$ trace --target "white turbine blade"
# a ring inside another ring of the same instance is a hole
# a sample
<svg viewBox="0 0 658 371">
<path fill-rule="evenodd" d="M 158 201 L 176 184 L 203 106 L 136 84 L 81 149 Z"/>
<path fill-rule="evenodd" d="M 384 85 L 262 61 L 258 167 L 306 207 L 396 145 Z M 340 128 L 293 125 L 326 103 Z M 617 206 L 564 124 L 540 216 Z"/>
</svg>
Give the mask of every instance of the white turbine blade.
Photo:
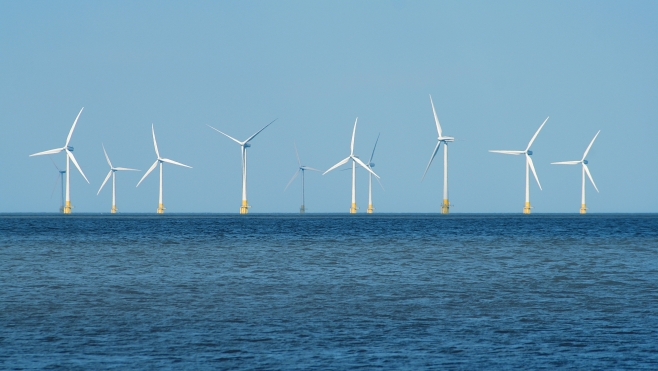
<svg viewBox="0 0 658 371">
<path fill-rule="evenodd" d="M 369 164 L 371 163 L 374 156 L 375 151 L 378 141 L 380 134 L 381 133 L 379 133 L 375 143 L 373 149 L 371 156 L 368 162 Z"/>
<path fill-rule="evenodd" d="M 290 180 L 289 182 L 284 189 L 284 193 L 287 189 L 297 176 L 301 170 L 299 169 L 298 169 Z"/>
<path fill-rule="evenodd" d="M 296 146 L 296 142 L 294 142 L 294 146 L 297 160 L 298 160 L 298 163 L 300 167 L 302 166 L 299 155 L 298 156 L 298 151 Z"/>
<path fill-rule="evenodd" d="M 584 160 L 588 153 L 595 140 L 599 134 L 600 133 L 600 129 L 590 143 L 583 155 L 582 160 Z"/>
<path fill-rule="evenodd" d="M 431 96 L 430 94 L 430 97 L 433 113 L 437 129 L 439 137 L 442 137 L 442 130 L 436 113 L 435 110 Z"/>
<path fill-rule="evenodd" d="M 583 164 L 583 166 L 591 182 L 597 191 L 598 193 L 599 191 L 595 183 L 594 182 L 590 172 L 587 166 L 588 165 Z"/>
<path fill-rule="evenodd" d="M 561 162 L 554 162 L 550 164 L 558 164 L 571 165 L 575 165 L 580 163 L 583 161 L 565 161 Z"/>
<path fill-rule="evenodd" d="M 423 181 L 430 166 L 438 151 L 440 147 L 441 141 L 438 141 L 436 146 L 433 152 L 425 171 L 421 180 L 421 182 Z"/>
<path fill-rule="evenodd" d="M 351 153 L 349 154 L 353 155 L 354 151 L 355 132 L 356 130 L 358 120 L 358 116 L 355 121 L 351 142 Z"/>
<path fill-rule="evenodd" d="M 504 150 L 489 150 L 489 152 L 496 153 L 508 154 L 513 155 L 518 155 L 526 153 L 523 151 L 518 151 Z"/>
<path fill-rule="evenodd" d="M 376 178 L 377 181 L 381 187 L 384 192 L 385 190 L 382 183 L 381 182 L 379 178 Z"/>
<path fill-rule="evenodd" d="M 379 177 L 372 169 L 362 162 L 359 158 L 352 156 L 351 158 L 361 166 L 369 172 L 373 174 L 375 177 L 379 178 Z"/>
<path fill-rule="evenodd" d="M 120 167 L 115 167 L 117 168 L 113 168 L 113 170 L 118 171 L 141 171 L 137 169 L 136 169 Z"/>
<path fill-rule="evenodd" d="M 165 162 L 176 165 L 189 168 L 193 168 L 192 167 L 166 158 L 161 158 L 160 160 L 164 162 Z"/>
<path fill-rule="evenodd" d="M 527 152 L 530 148 L 535 139 L 545 124 L 549 118 L 548 116 L 542 124 L 541 124 L 539 128 L 533 136 L 527 146 L 526 150 Z"/>
<path fill-rule="evenodd" d="M 251 136 L 246 140 L 245 139 L 244 143 L 247 143 L 255 137 L 261 132 L 277 120 L 279 119 L 276 119 L 274 120 L 265 126 L 257 132 Z"/>
<path fill-rule="evenodd" d="M 74 156 L 71 151 L 66 150 L 66 152 L 69 157 L 72 161 L 81 174 L 85 180 L 89 183 L 88 179 L 86 177 L 81 168 L 78 164 Z"/>
<path fill-rule="evenodd" d="M 46 155 L 55 154 L 60 152 L 64 150 L 64 148 L 56 148 L 58 149 L 54 149 L 41 152 L 29 155 L 29 157 L 42 155 Z"/>
<path fill-rule="evenodd" d="M 97 193 L 97 195 L 98 195 L 106 183 L 110 178 L 113 172 L 114 171 L 110 170 L 101 186 L 100 187 Z"/>
<path fill-rule="evenodd" d="M 83 107 L 78 114 L 71 128 L 66 141 L 65 147 L 67 147 L 69 143 L 73 132 L 79 118 L 84 108 L 85 107 Z"/>
<path fill-rule="evenodd" d="M 160 157 L 157 145 L 156 137 L 154 131 L 154 126 L 152 123 L 152 132 L 154 144 L 154 146 L 157 158 L 161 158 Z"/>
<path fill-rule="evenodd" d="M 145 178 L 155 169 L 159 162 L 159 160 L 156 160 L 153 164 L 140 180 L 136 186 L 137 188 Z"/>
<path fill-rule="evenodd" d="M 110 168 L 114 168 L 113 167 L 104 147 L 104 144 L 102 144 L 103 150 L 107 161 L 110 167 Z"/>
<path fill-rule="evenodd" d="M 305 166 L 300 167 L 304 170 L 308 170 L 320 172 L 320 170 L 313 168 Z"/>
<path fill-rule="evenodd" d="M 351 157 L 347 157 L 339 162 L 323 173 L 323 175 L 324 175 L 329 172 L 333 170 L 338 167 L 343 165 L 349 161 Z"/>
<path fill-rule="evenodd" d="M 234 141 L 240 145 L 243 145 L 244 143 L 239 141 L 236 139 L 230 136 L 215 128 L 209 125 L 207 125 L 207 126 L 216 131 L 222 134 L 230 139 Z"/>
<path fill-rule="evenodd" d="M 527 155 L 525 156 L 528 158 L 528 162 L 534 176 L 537 182 L 540 189 L 541 190 L 543 190 L 540 183 L 531 157 Z"/>
</svg>

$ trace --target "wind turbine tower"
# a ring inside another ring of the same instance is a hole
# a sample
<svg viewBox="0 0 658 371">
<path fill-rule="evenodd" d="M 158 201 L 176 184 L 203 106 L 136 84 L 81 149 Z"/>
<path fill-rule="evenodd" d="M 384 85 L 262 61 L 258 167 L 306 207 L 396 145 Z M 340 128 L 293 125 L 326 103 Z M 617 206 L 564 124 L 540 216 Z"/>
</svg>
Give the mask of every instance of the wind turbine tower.
<svg viewBox="0 0 658 371">
<path fill-rule="evenodd" d="M 242 203 L 240 209 L 240 214 L 247 214 L 250 207 L 247 200 L 247 189 L 246 185 L 247 181 L 247 150 L 251 145 L 249 142 L 257 136 L 261 132 L 277 120 L 275 119 L 257 132 L 242 142 L 232 137 L 209 125 L 208 126 L 212 129 L 222 134 L 235 142 L 241 146 L 242 161 Z"/>
<path fill-rule="evenodd" d="M 78 120 L 84 108 L 84 106 L 78 114 L 73 124 L 67 137 L 66 142 L 64 147 L 54 149 L 41 152 L 30 155 L 30 157 L 34 156 L 55 154 L 64 151 L 66 155 L 66 201 L 61 211 L 65 214 L 70 214 L 72 207 L 70 200 L 70 161 L 72 161 L 85 180 L 89 183 L 88 179 L 87 179 L 72 153 L 74 149 L 72 146 L 69 146 L 70 141 Z"/>
<path fill-rule="evenodd" d="M 284 189 L 284 193 L 300 172 L 302 176 L 302 186 L 301 201 L 302 201 L 300 209 L 301 214 L 305 213 L 305 171 L 309 170 L 314 171 L 319 171 L 319 170 L 306 166 L 302 165 L 297 149 L 296 144 L 294 144 L 296 156 L 298 161 L 299 166 L 297 170 Z"/>
<path fill-rule="evenodd" d="M 548 116 L 533 136 L 528 144 L 526 149 L 522 151 L 498 150 L 490 150 L 489 152 L 499 153 L 506 154 L 514 155 L 518 155 L 525 154 L 525 168 L 526 172 L 525 179 L 525 205 L 523 211 L 524 214 L 530 214 L 531 210 L 529 186 L 529 170 L 531 170 L 536 180 L 540 190 L 542 190 L 537 174 L 534 167 L 533 162 L 531 157 L 533 153 L 530 148 L 537 136 L 549 118 Z"/>
<path fill-rule="evenodd" d="M 443 136 L 442 129 L 437 116 L 433 103 L 432 99 L 430 94 L 430 99 L 435 122 L 438 134 L 438 141 L 421 180 L 421 183 L 424 178 L 430 166 L 440 147 L 441 143 L 445 144 L 444 145 L 444 176 L 443 199 L 441 210 L 441 214 L 448 214 L 450 206 L 448 196 L 448 143 L 454 141 L 454 137 Z"/>
<path fill-rule="evenodd" d="M 159 165 L 160 178 L 159 187 L 159 203 L 156 212 L 159 214 L 163 214 L 165 209 L 163 203 L 163 163 L 168 163 L 183 167 L 192 168 L 192 167 L 160 156 L 154 131 L 154 127 L 152 123 L 152 133 L 155 151 L 157 156 L 156 160 L 153 164 L 140 180 L 136 186 L 137 188 L 145 178 Z"/>
<path fill-rule="evenodd" d="M 573 161 L 555 162 L 551 164 L 573 165 L 582 164 L 582 194 L 581 203 L 580 214 L 586 214 L 587 209 L 586 205 L 585 196 L 585 183 L 586 185 L 585 175 L 586 173 L 589 178 L 596 191 L 599 192 L 599 191 L 595 184 L 587 165 L 589 160 L 586 160 L 586 157 L 595 140 L 601 131 L 599 130 L 588 146 L 582 157 L 581 161 Z"/>
<path fill-rule="evenodd" d="M 345 164 L 352 159 L 352 201 L 350 209 L 350 213 L 352 214 L 356 213 L 357 209 L 355 194 L 356 193 L 355 184 L 356 168 L 356 164 L 358 164 L 379 179 L 379 176 L 365 164 L 356 156 L 354 154 L 354 144 L 355 134 L 358 118 L 357 116 L 354 126 L 351 143 L 350 151 L 351 151 L 349 156 L 339 162 L 323 173 L 323 175 Z"/>
<path fill-rule="evenodd" d="M 374 209 L 372 199 L 372 172 L 368 173 L 369 179 L 369 199 L 367 213 L 370 214 L 374 212 Z M 374 155 L 378 141 L 379 137 L 379 133 L 378 136 L 374 145 L 372 153 L 367 165 L 370 170 L 376 165 L 373 161 Z M 383 190 L 383 186 L 382 186 L 380 181 L 376 178 L 382 188 Z"/>
<path fill-rule="evenodd" d="M 116 188 L 115 173 L 118 171 L 139 171 L 136 169 L 127 168 L 119 167 L 114 167 L 111 162 L 109 158 L 103 145 L 102 145 L 105 156 L 108 163 L 110 167 L 110 170 L 101 186 L 96 194 L 98 195 L 111 176 L 112 178 L 112 204 L 111 213 L 113 214 L 117 212 L 116 201 Z"/>
</svg>

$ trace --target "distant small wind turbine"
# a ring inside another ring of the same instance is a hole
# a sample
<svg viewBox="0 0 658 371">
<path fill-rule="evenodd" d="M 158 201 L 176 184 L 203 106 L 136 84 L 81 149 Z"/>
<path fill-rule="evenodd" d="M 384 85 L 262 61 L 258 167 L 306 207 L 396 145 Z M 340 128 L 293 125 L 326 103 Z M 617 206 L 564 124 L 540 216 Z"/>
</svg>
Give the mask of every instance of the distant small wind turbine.
<svg viewBox="0 0 658 371">
<path fill-rule="evenodd" d="M 297 149 L 296 144 L 294 144 L 296 156 L 298 161 L 299 166 L 297 170 L 286 186 L 284 190 L 285 191 L 295 179 L 300 172 L 302 176 L 302 203 L 300 209 L 300 213 L 305 213 L 305 171 L 307 170 L 316 171 L 320 172 L 317 169 L 302 165 Z"/>
<path fill-rule="evenodd" d="M 111 176 L 112 178 L 112 204 L 111 213 L 117 213 L 116 200 L 116 190 L 115 173 L 118 171 L 138 171 L 140 170 L 129 168 L 117 167 L 113 167 L 113 166 L 109 158 L 103 145 L 102 144 L 103 149 L 107 162 L 110 166 L 110 170 L 101 186 L 96 194 L 98 195 Z"/>
<path fill-rule="evenodd" d="M 441 143 L 444 143 L 444 178 L 443 197 L 443 201 L 441 209 L 441 214 L 448 214 L 450 205 L 448 198 L 448 143 L 454 141 L 454 137 L 443 136 L 441 127 L 434 107 L 432 99 L 430 94 L 430 99 L 433 113 L 438 134 L 438 141 L 433 153 L 431 157 L 421 180 L 423 180 L 430 166 L 440 147 Z"/>
<path fill-rule="evenodd" d="M 222 134 L 235 142 L 241 146 L 242 160 L 242 203 L 240 209 L 240 214 L 247 214 L 250 207 L 247 201 L 247 190 L 246 186 L 247 178 L 247 149 L 251 146 L 249 142 L 257 136 L 261 132 L 277 120 L 277 118 L 251 136 L 242 142 L 209 125 L 208 126 L 212 129 Z"/>
<path fill-rule="evenodd" d="M 165 209 L 163 203 L 162 170 L 162 165 L 164 162 L 184 167 L 191 168 L 193 167 L 168 159 L 160 157 L 159 153 L 153 124 L 152 125 L 152 133 L 155 151 L 156 153 L 157 159 L 141 179 L 136 186 L 137 188 L 141 183 L 155 168 L 159 163 L 160 167 L 159 198 L 159 204 L 158 209 L 155 211 L 160 214 L 164 213 Z"/>
<path fill-rule="evenodd" d="M 67 137 L 66 142 L 64 147 L 54 149 L 41 152 L 30 155 L 30 157 L 34 156 L 55 154 L 60 152 L 65 151 L 66 155 L 66 199 L 65 204 L 62 210 L 63 214 L 70 214 L 72 208 L 70 200 L 70 164 L 69 160 L 73 162 L 76 167 L 85 180 L 89 183 L 88 179 L 87 179 L 72 153 L 74 149 L 72 146 L 68 146 L 70 141 L 78 120 L 84 108 L 84 106 L 78 114 L 73 124 Z"/>
<path fill-rule="evenodd" d="M 356 204 L 355 193 L 356 193 L 355 188 L 356 164 L 358 163 L 359 165 L 378 178 L 381 178 L 357 157 L 354 154 L 354 144 L 355 134 L 358 118 L 357 116 L 354 126 L 351 143 L 350 151 L 351 151 L 349 156 L 339 162 L 323 173 L 323 175 L 345 164 L 350 160 L 352 160 L 352 202 L 350 210 L 352 214 L 356 213 L 357 208 Z"/>
<path fill-rule="evenodd" d="M 530 200 L 529 183 L 529 169 L 531 169 L 541 191 L 542 189 L 537 174 L 534 167 L 533 162 L 531 157 L 533 153 L 530 148 L 535 139 L 549 118 L 548 116 L 533 136 L 528 144 L 526 149 L 522 151 L 496 150 L 490 150 L 489 152 L 499 153 L 506 154 L 515 155 L 519 155 L 524 154 L 526 161 L 526 174 L 525 201 L 525 205 L 523 211 L 524 214 L 530 214 L 531 210 Z"/>
<path fill-rule="evenodd" d="M 367 175 L 369 175 L 369 203 L 367 211 L 367 213 L 373 213 L 374 209 L 372 199 L 372 172 L 371 172 Z M 371 171 L 374 166 L 375 168 L 375 164 L 373 161 L 374 155 L 380 134 L 379 136 L 379 133 L 375 143 L 369 160 L 367 166 Z M 383 190 L 383 186 L 381 183 L 378 178 L 376 178 L 382 188 Z"/>
<path fill-rule="evenodd" d="M 599 192 L 599 191 L 595 184 L 587 165 L 588 163 L 586 157 L 595 140 L 601 131 L 599 130 L 591 141 L 583 155 L 582 159 L 579 161 L 575 161 L 553 162 L 552 164 L 574 165 L 578 164 L 582 164 L 582 195 L 580 213 L 585 215 L 587 210 L 585 199 L 585 183 L 586 185 L 585 175 L 586 173 L 589 178 L 596 191 Z"/>
<path fill-rule="evenodd" d="M 67 172 L 64 170 L 62 170 L 57 166 L 52 158 L 50 158 L 53 164 L 58 171 L 58 176 L 56 180 L 55 185 L 52 192 L 51 193 L 51 198 L 54 193 L 57 183 L 61 183 L 61 202 L 59 210 L 61 212 L 63 212 L 64 206 L 64 174 Z"/>
</svg>

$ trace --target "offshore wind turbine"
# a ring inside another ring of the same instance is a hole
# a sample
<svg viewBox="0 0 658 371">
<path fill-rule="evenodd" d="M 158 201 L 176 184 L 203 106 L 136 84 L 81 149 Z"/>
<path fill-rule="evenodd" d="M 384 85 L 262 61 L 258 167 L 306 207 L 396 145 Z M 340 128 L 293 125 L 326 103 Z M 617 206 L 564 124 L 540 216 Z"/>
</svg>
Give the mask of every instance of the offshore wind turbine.
<svg viewBox="0 0 658 371">
<path fill-rule="evenodd" d="M 490 150 L 489 152 L 499 153 L 506 154 L 514 155 L 518 155 L 525 154 L 526 165 L 525 170 L 526 170 L 525 185 L 525 205 L 523 211 L 524 214 L 530 214 L 531 210 L 530 200 L 529 185 L 529 169 L 531 170 L 541 191 L 542 189 L 537 174 L 534 167 L 533 162 L 531 157 L 533 153 L 530 148 L 540 131 L 543 127 L 549 118 L 548 116 L 533 136 L 527 146 L 525 150 L 521 151 L 497 150 Z"/>
<path fill-rule="evenodd" d="M 152 133 L 155 151 L 156 153 L 157 159 L 141 179 L 136 186 L 137 188 L 145 178 L 159 165 L 160 176 L 159 189 L 159 202 L 158 209 L 155 211 L 160 214 L 164 213 L 165 209 L 163 203 L 163 189 L 162 185 L 163 173 L 163 163 L 168 163 L 184 167 L 191 168 L 193 167 L 168 159 L 160 157 L 159 153 L 153 124 L 152 125 Z"/>
<path fill-rule="evenodd" d="M 430 94 L 430 99 L 433 113 L 438 134 L 438 141 L 421 180 L 421 183 L 424 178 L 430 166 L 440 147 L 441 143 L 445 144 L 444 145 L 444 176 L 443 199 L 441 210 L 441 214 L 448 214 L 450 205 L 448 198 L 448 143 L 454 141 L 454 137 L 443 136 L 442 129 L 437 116 L 433 103 L 432 99 Z"/>
<path fill-rule="evenodd" d="M 372 172 L 371 172 L 367 175 L 369 175 L 369 201 L 368 206 L 367 213 L 373 213 L 374 209 L 372 199 Z M 375 162 L 372 162 L 378 141 L 380 135 L 378 133 L 378 136 L 374 145 L 372 153 L 368 162 L 367 165 L 370 170 L 375 166 Z M 382 184 L 381 183 L 378 178 L 377 180 L 383 188 Z"/>
<path fill-rule="evenodd" d="M 87 179 L 82 170 L 78 164 L 72 152 L 73 152 L 74 148 L 69 145 L 72 135 L 77 123 L 80 116 L 84 108 L 84 106 L 78 114 L 71 128 L 67 137 L 66 142 L 64 147 L 54 149 L 41 152 L 30 155 L 30 157 L 34 156 L 55 154 L 60 152 L 65 151 L 66 157 L 66 199 L 65 204 L 62 209 L 63 214 L 70 214 L 72 208 L 70 200 L 70 164 L 69 160 L 73 162 L 76 167 L 85 180 L 89 183 L 88 179 Z"/>
<path fill-rule="evenodd" d="M 349 156 L 339 162 L 323 173 L 324 175 L 338 167 L 343 165 L 352 159 L 352 201 L 350 209 L 350 213 L 355 214 L 357 209 L 355 194 L 355 184 L 356 168 L 356 164 L 358 164 L 372 174 L 379 178 L 379 176 L 356 156 L 354 154 L 354 144 L 355 134 L 358 118 L 357 116 L 354 125 Z"/>
<path fill-rule="evenodd" d="M 300 209 L 300 213 L 305 213 L 305 171 L 309 170 L 314 171 L 319 171 L 317 169 L 302 165 L 297 149 L 296 144 L 294 144 L 296 156 L 297 158 L 299 167 L 284 189 L 284 192 L 290 185 L 301 171 L 302 177 L 302 193 L 301 195 L 302 199 L 302 203 Z"/>
<path fill-rule="evenodd" d="M 140 170 L 130 168 L 116 167 L 113 166 L 109 158 L 103 145 L 102 145 L 106 160 L 110 167 L 110 170 L 101 186 L 96 194 L 98 195 L 111 176 L 112 178 L 112 204 L 111 213 L 117 213 L 116 200 L 116 190 L 115 173 L 118 171 L 138 171 Z"/>
<path fill-rule="evenodd" d="M 277 120 L 277 118 L 251 136 L 242 142 L 209 125 L 208 126 L 212 129 L 222 134 L 235 142 L 241 146 L 242 161 L 242 203 L 240 209 L 240 214 L 247 214 L 250 207 L 247 201 L 247 190 L 246 186 L 247 178 L 247 150 L 251 145 L 249 142 L 257 136 L 261 132 Z"/>
<path fill-rule="evenodd" d="M 552 164 L 574 165 L 581 164 L 582 166 L 582 195 L 580 213 L 585 214 L 587 210 L 585 199 L 585 183 L 586 185 L 585 175 L 586 173 L 589 178 L 596 191 L 599 192 L 599 191 L 595 184 L 587 165 L 588 163 L 586 157 L 595 140 L 601 131 L 599 130 L 591 141 L 583 155 L 582 159 L 579 161 L 575 161 L 553 162 Z"/>
</svg>

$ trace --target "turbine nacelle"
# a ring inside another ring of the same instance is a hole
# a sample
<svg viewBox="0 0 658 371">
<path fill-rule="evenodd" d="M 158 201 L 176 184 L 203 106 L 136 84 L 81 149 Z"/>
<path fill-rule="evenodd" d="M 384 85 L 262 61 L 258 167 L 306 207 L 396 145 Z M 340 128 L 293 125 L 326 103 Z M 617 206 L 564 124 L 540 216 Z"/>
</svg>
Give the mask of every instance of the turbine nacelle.
<svg viewBox="0 0 658 371">
<path fill-rule="evenodd" d="M 585 164 L 588 164 L 588 160 L 583 160 L 584 165 Z"/>
<path fill-rule="evenodd" d="M 529 149 L 526 153 L 527 155 L 532 156 L 533 154 L 534 153 L 530 150 Z"/>
<path fill-rule="evenodd" d="M 375 163 L 373 162 L 371 162 L 367 165 L 372 168 L 375 167 Z"/>
<path fill-rule="evenodd" d="M 71 152 L 74 151 L 74 147 L 72 146 L 66 146 L 65 149 Z"/>
<path fill-rule="evenodd" d="M 246 143 L 242 146 L 245 148 L 247 148 L 251 147 L 251 144 L 250 143 Z"/>
</svg>

